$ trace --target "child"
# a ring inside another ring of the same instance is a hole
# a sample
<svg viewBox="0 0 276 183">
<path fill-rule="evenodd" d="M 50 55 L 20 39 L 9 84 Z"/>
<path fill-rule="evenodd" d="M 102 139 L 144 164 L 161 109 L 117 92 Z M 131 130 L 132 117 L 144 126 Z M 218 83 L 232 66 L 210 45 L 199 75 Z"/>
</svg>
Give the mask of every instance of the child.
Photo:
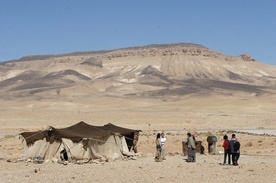
<svg viewBox="0 0 276 183">
<path fill-rule="evenodd" d="M 231 163 L 230 156 L 229 147 L 228 143 L 229 144 L 228 136 L 226 135 L 225 134 L 223 138 L 224 140 L 222 147 L 224 147 L 224 160 L 223 164 L 225 165 L 226 163 L 226 159 L 228 155 L 228 162 L 229 166 Z"/>
</svg>

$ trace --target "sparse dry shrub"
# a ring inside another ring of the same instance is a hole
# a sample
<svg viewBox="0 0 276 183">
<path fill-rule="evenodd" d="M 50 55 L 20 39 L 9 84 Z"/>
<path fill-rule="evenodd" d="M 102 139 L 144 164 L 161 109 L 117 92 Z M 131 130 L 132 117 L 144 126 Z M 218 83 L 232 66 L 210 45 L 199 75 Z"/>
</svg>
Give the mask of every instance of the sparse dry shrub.
<svg viewBox="0 0 276 183">
<path fill-rule="evenodd" d="M 60 95 L 61 91 L 61 89 L 57 89 L 56 92 L 57 95 Z"/>
<path fill-rule="evenodd" d="M 143 136 L 148 136 L 146 137 L 152 136 L 151 132 L 145 132 L 141 133 L 138 135 L 142 137 Z M 153 133 L 153 135 L 154 135 L 154 134 Z"/>
<path fill-rule="evenodd" d="M 252 147 L 253 146 L 252 142 L 249 142 L 244 146 L 248 147 Z"/>
<path fill-rule="evenodd" d="M 177 143 L 181 141 L 178 139 L 176 140 L 175 140 L 172 142 Z"/>
<path fill-rule="evenodd" d="M 172 135 L 172 133 L 171 132 L 167 132 L 166 135 Z"/>
<path fill-rule="evenodd" d="M 5 135 L 4 138 L 15 138 L 15 135 Z"/>
<path fill-rule="evenodd" d="M 261 143 L 263 142 L 263 140 L 259 140 L 256 142 Z"/>
</svg>

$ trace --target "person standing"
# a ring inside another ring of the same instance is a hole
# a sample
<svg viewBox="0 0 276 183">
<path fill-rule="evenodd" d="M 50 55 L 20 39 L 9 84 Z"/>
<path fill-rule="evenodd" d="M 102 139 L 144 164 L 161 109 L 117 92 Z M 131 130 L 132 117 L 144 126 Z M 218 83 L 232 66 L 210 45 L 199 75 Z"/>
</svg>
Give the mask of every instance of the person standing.
<svg viewBox="0 0 276 183">
<path fill-rule="evenodd" d="M 140 133 L 136 132 L 134 134 L 133 143 L 133 147 L 132 145 L 134 153 L 138 153 L 137 146 L 137 145 L 139 138 L 139 134 Z"/>
<path fill-rule="evenodd" d="M 155 161 L 158 162 L 162 162 L 163 160 L 161 154 L 161 138 L 160 140 L 161 136 L 159 132 L 156 137 L 156 150 Z"/>
<path fill-rule="evenodd" d="M 239 142 L 237 138 L 236 141 L 234 143 L 234 150 L 236 154 L 235 155 L 235 166 L 239 165 L 238 164 L 238 162 L 240 155 L 240 140 Z"/>
<path fill-rule="evenodd" d="M 231 162 L 229 148 L 229 142 L 227 134 L 226 136 L 225 134 L 223 138 L 224 140 L 224 141 L 222 145 L 222 146 L 224 149 L 224 159 L 223 163 L 225 166 L 226 162 L 227 156 L 228 158 L 228 163 L 230 166 Z"/>
<path fill-rule="evenodd" d="M 190 134 L 192 133 L 187 133 L 187 138 L 188 136 L 187 141 L 188 153 L 188 157 L 187 162 L 196 162 L 196 151 L 195 138 Z"/>
<path fill-rule="evenodd" d="M 161 143 L 161 151 L 162 159 L 165 160 L 166 160 L 165 155 L 165 144 L 167 139 L 166 138 L 164 132 L 161 133 L 161 139 L 160 137 Z"/>
<path fill-rule="evenodd" d="M 234 134 L 232 134 L 232 137 L 230 141 L 229 142 L 229 148 L 232 158 L 232 163 L 235 167 L 236 166 L 238 165 L 238 161 L 240 154 L 240 142 L 236 139 L 236 135 Z"/>
</svg>

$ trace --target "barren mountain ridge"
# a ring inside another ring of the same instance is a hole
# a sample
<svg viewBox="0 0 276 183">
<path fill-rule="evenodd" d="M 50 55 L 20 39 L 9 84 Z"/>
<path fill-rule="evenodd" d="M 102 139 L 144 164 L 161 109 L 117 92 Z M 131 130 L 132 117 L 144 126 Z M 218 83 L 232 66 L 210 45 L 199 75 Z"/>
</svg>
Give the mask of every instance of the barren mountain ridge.
<svg viewBox="0 0 276 183">
<path fill-rule="evenodd" d="M 12 99 L 26 97 L 49 98 L 57 96 L 72 97 L 86 97 L 94 95 L 145 97 L 199 95 L 208 95 L 216 93 L 227 95 L 231 95 L 237 91 L 256 96 L 263 95 L 271 95 L 275 94 L 276 88 L 276 67 L 256 61 L 247 54 L 242 54 L 238 56 L 225 55 L 200 45 L 188 43 L 180 43 L 176 44 L 152 45 L 147 46 L 126 48 L 106 51 L 77 52 L 73 53 L 56 55 L 29 56 L 16 60 L 0 63 L 0 92 L 3 99 Z"/>
</svg>

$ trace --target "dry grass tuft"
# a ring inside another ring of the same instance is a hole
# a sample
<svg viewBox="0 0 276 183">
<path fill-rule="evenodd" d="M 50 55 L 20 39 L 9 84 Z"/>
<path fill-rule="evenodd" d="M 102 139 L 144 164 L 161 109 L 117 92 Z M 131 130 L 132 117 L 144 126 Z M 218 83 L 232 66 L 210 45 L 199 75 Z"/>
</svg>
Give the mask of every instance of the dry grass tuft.
<svg viewBox="0 0 276 183">
<path fill-rule="evenodd" d="M 15 138 L 15 135 L 5 135 L 4 138 Z"/>
<path fill-rule="evenodd" d="M 252 142 L 249 142 L 244 146 L 248 147 L 252 147 L 253 146 Z"/>
</svg>

